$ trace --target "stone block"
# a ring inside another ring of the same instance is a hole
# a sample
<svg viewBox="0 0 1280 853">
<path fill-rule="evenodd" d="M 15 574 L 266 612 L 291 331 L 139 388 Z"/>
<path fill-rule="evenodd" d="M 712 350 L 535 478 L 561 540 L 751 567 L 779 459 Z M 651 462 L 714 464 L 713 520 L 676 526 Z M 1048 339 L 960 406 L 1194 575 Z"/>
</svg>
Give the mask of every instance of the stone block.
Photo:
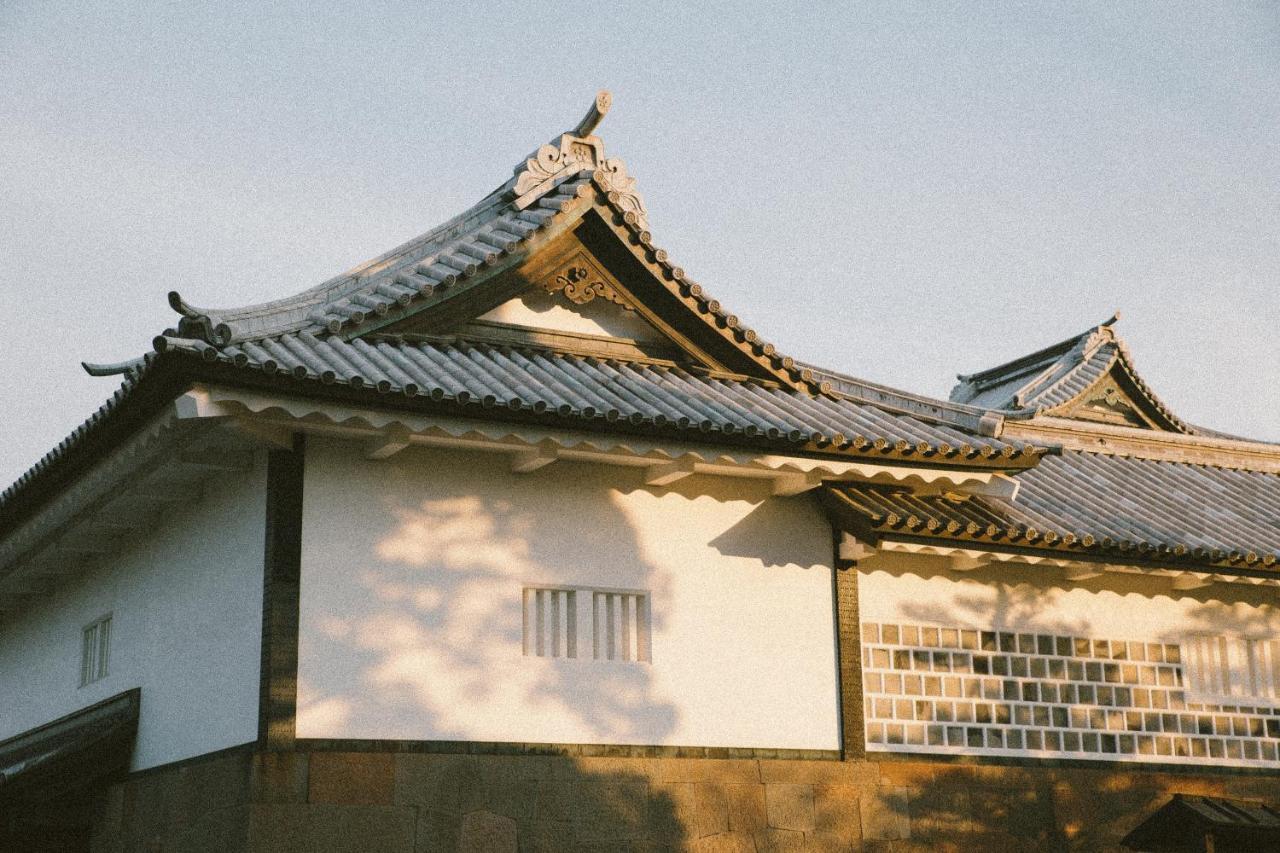
<svg viewBox="0 0 1280 853">
<path fill-rule="evenodd" d="M 908 792 L 906 788 L 882 786 L 868 791 L 859 798 L 862 835 L 864 840 L 887 840 L 908 839 L 910 835 L 910 825 L 908 807 Z"/>
<path fill-rule="evenodd" d="M 648 781 L 661 779 L 660 765 L 665 760 L 680 760 L 674 759 L 631 757 L 584 757 L 576 760 L 575 764 L 577 773 L 598 777 L 612 777 L 640 779 Z"/>
<path fill-rule="evenodd" d="M 563 780 L 576 778 L 580 775 L 579 760 L 609 761 L 614 759 L 578 759 L 568 756 L 554 755 L 513 754 L 509 755 L 478 755 L 474 756 L 450 755 L 422 756 L 427 758 L 464 760 L 475 765 L 476 771 L 482 780 L 487 781 L 496 776 L 503 776 L 526 779 L 547 780 L 556 779 Z"/>
<path fill-rule="evenodd" d="M 475 811 L 464 816 L 458 835 L 457 853 L 517 853 L 517 826 L 514 820 L 486 811 Z"/>
<path fill-rule="evenodd" d="M 219 809 L 205 810 L 189 822 L 181 822 L 171 826 L 164 845 L 164 851 L 181 851 L 185 853 L 242 853 L 248 849 L 251 806 L 245 804 Z"/>
<path fill-rule="evenodd" d="M 308 802 L 319 804 L 358 805 L 390 805 L 393 801 L 395 774 L 395 755 L 391 753 L 333 753 L 321 752 L 310 754 L 308 774 Z"/>
<path fill-rule="evenodd" d="M 764 786 L 759 784 L 734 784 L 723 785 L 728 810 L 729 828 L 732 832 L 753 833 L 768 826 L 765 798 Z"/>
<path fill-rule="evenodd" d="M 311 853 L 309 826 L 312 807 L 304 804 L 273 803 L 269 804 L 256 804 L 251 807 L 247 845 L 248 853 Z"/>
<path fill-rule="evenodd" d="M 954 843 L 967 843 L 989 829 L 974 818 L 971 806 L 968 787 L 955 784 L 940 784 L 908 789 L 910 830 L 911 839 L 943 846 Z"/>
<path fill-rule="evenodd" d="M 754 833 L 754 842 L 757 853 L 803 853 L 807 850 L 805 833 L 798 831 L 781 829 L 767 828 Z"/>
<path fill-rule="evenodd" d="M 703 837 L 692 842 L 688 848 L 692 853 L 756 853 L 757 849 L 753 835 L 733 832 Z"/>
<path fill-rule="evenodd" d="M 575 816 L 578 791 L 576 782 L 558 780 L 538 781 L 535 796 L 535 815 L 541 820 L 572 822 Z"/>
<path fill-rule="evenodd" d="M 576 783 L 571 809 L 571 818 L 574 824 L 575 837 L 581 842 L 628 841 L 643 839 L 647 834 L 648 783 L 642 780 L 620 781 L 585 778 Z"/>
<path fill-rule="evenodd" d="M 762 759 L 758 762 L 761 781 L 768 783 L 779 782 L 801 784 L 860 784 L 877 785 L 880 781 L 880 768 L 876 763 L 815 759 L 783 760 Z"/>
<path fill-rule="evenodd" d="M 250 766 L 250 800 L 256 803 L 304 803 L 307 799 L 309 758 L 308 753 L 284 752 L 260 752 L 253 755 Z"/>
<path fill-rule="evenodd" d="M 676 847 L 693 840 L 697 809 L 694 783 L 667 783 L 655 782 L 648 787 L 648 837 L 659 842 L 669 843 Z"/>
<path fill-rule="evenodd" d="M 121 783 L 108 787 L 96 807 L 91 838 L 91 853 L 123 853 L 125 841 L 124 834 L 124 787 Z"/>
<path fill-rule="evenodd" d="M 654 767 L 655 781 L 672 782 L 717 782 L 722 784 L 760 782 L 758 762 L 750 759 L 670 758 L 656 760 Z"/>
<path fill-rule="evenodd" d="M 415 853 L 457 853 L 462 818 L 455 814 L 432 811 L 424 808 L 418 810 L 415 838 Z"/>
<path fill-rule="evenodd" d="M 190 823 L 203 813 L 249 803 L 251 796 L 251 772 L 252 752 L 241 751 L 195 761 L 161 773 L 166 779 L 165 784 L 173 788 L 173 810 L 169 820 L 179 823 Z"/>
<path fill-rule="evenodd" d="M 573 825 L 567 821 L 534 820 L 528 822 L 522 821 L 518 823 L 518 841 L 520 853 L 558 853 L 576 847 L 573 832 Z"/>
<path fill-rule="evenodd" d="M 307 839 L 311 850 L 329 853 L 414 853 L 416 817 L 414 809 L 393 806 L 321 804 L 308 806 Z"/>
<path fill-rule="evenodd" d="M 857 786 L 840 784 L 842 785 L 814 785 L 814 800 L 815 830 L 819 832 L 852 844 L 861 838 L 860 793 L 863 789 Z"/>
<path fill-rule="evenodd" d="M 123 832 L 126 850 L 141 850 L 158 849 L 162 844 L 173 818 L 178 791 L 171 782 L 170 774 L 162 771 L 142 775 L 124 783 L 122 815 Z"/>
<path fill-rule="evenodd" d="M 805 833 L 805 853 L 852 853 L 863 850 L 859 839 L 855 838 L 851 839 L 841 836 L 823 832 Z"/>
<path fill-rule="evenodd" d="M 458 815 L 485 807 L 477 761 L 469 755 L 399 753 L 394 756 L 394 786 L 393 801 L 395 805 L 413 806 Z M 514 766 L 510 766 L 513 773 L 518 772 Z"/>
<path fill-rule="evenodd" d="M 516 820 L 531 819 L 537 815 L 539 781 L 534 779 L 514 778 L 503 778 L 487 782 L 482 782 L 476 798 L 488 811 Z"/>
<path fill-rule="evenodd" d="M 769 828 L 793 830 L 803 832 L 815 830 L 815 819 L 813 785 L 781 783 L 765 785 L 766 813 Z"/>
<path fill-rule="evenodd" d="M 699 837 L 727 832 L 730 830 L 728 801 L 724 787 L 717 783 L 696 783 L 694 787 L 696 810 L 692 837 Z"/>
</svg>

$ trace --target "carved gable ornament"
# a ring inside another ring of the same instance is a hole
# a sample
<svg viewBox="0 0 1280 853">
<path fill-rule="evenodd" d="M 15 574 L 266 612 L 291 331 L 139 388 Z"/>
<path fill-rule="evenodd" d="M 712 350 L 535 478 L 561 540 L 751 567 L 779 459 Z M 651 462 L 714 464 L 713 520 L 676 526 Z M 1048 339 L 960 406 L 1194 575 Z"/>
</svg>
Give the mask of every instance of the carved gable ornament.
<svg viewBox="0 0 1280 853">
<path fill-rule="evenodd" d="M 577 252 L 540 283 L 544 290 L 554 295 L 558 294 L 578 305 L 588 304 L 598 297 L 606 299 L 628 310 L 635 309 L 615 287 L 611 280 L 595 263 L 586 252 Z"/>
<path fill-rule="evenodd" d="M 610 200 L 626 211 L 634 212 L 642 228 L 647 228 L 647 213 L 642 198 L 636 189 L 636 180 L 628 174 L 625 164 L 620 158 L 605 158 L 603 141 L 592 133 L 612 104 L 610 93 L 601 91 L 587 114 L 575 129 L 540 147 L 515 172 L 514 194 L 516 208 L 523 209 L 529 207 L 559 183 L 584 171 L 595 171 L 598 184 L 610 195 Z"/>
<path fill-rule="evenodd" d="M 1114 379 L 1109 378 L 1093 389 L 1086 400 L 1075 407 L 1068 413 L 1068 417 L 1091 420 L 1120 425 L 1150 428 L 1154 426 L 1151 421 L 1142 414 L 1130 397 L 1117 386 Z"/>
</svg>

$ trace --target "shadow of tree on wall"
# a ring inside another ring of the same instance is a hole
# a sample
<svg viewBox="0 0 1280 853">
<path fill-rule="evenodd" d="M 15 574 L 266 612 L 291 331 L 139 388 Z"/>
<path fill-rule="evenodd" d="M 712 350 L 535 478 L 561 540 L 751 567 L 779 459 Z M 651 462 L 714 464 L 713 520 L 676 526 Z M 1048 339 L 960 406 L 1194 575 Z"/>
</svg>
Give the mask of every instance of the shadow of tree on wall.
<svg viewBox="0 0 1280 853">
<path fill-rule="evenodd" d="M 992 762 L 962 764 L 915 758 L 908 760 L 889 759 L 880 764 L 882 791 L 896 792 L 897 796 L 883 796 L 881 801 L 911 827 L 909 837 L 894 841 L 892 851 L 1077 851 L 1085 853 L 1126 850 L 1119 845 L 1122 838 L 1177 793 L 1280 802 L 1280 777 L 1255 775 L 1205 775 L 1205 769 L 1172 767 L 1166 772 L 1141 769 L 1052 766 L 1002 766 Z"/>
<path fill-rule="evenodd" d="M 696 796 L 694 783 L 662 780 L 651 774 L 622 769 L 622 765 L 636 765 L 636 760 L 617 759 L 618 769 L 608 770 L 609 759 L 579 761 L 565 757 L 537 756 L 449 756 L 397 755 L 396 802 L 416 806 L 415 850 L 503 853 L 579 850 L 617 851 L 685 848 L 689 836 L 683 824 L 696 818 Z"/>
<path fill-rule="evenodd" d="M 652 630 L 661 632 L 670 594 L 663 575 L 646 562 L 628 518 L 603 496 L 605 483 L 579 494 L 557 489 L 554 478 L 536 473 L 511 479 L 503 461 L 479 456 L 453 479 L 458 492 L 424 482 L 415 501 L 385 496 L 373 530 L 356 536 L 345 571 L 327 571 L 303 627 L 299 698 L 299 736 L 501 741 L 516 740 L 663 743 L 676 726 L 675 705 L 654 694 L 649 663 L 593 660 L 592 637 L 577 636 L 577 659 L 523 655 L 523 586 L 578 584 L 647 590 L 652 600 Z M 509 734 L 520 717 L 536 716 L 541 738 L 519 738 Z M 505 487 L 466 493 L 462 486 L 487 479 Z M 577 608 L 590 614 L 591 595 L 579 593 Z M 405 477 L 404 469 L 388 469 L 388 477 Z M 372 553 L 359 547 L 370 539 L 376 543 Z"/>
</svg>

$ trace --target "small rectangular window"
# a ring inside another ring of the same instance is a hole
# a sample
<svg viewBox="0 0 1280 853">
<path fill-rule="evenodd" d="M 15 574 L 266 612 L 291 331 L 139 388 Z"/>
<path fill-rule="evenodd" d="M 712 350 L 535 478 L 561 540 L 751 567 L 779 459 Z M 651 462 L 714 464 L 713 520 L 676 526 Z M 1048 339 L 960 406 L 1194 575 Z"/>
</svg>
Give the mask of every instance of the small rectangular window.
<svg viewBox="0 0 1280 853">
<path fill-rule="evenodd" d="M 578 658 L 577 641 L 577 591 L 569 588 L 544 588 L 528 587 L 523 590 L 523 632 L 524 654 L 528 656 Z"/>
<path fill-rule="evenodd" d="M 1182 647 L 1187 692 L 1197 698 L 1206 700 L 1259 699 L 1269 700 L 1280 699 L 1280 639 L 1252 639 L 1214 635 L 1195 635 L 1184 640 Z"/>
<path fill-rule="evenodd" d="M 80 672 L 80 687 L 104 678 L 108 673 L 111 625 L 111 616 L 107 615 L 98 619 L 83 628 L 82 635 L 82 650 Z"/>
<path fill-rule="evenodd" d="M 647 594 L 634 592 L 602 591 L 593 591 L 593 655 L 595 659 L 630 661 L 650 661 L 650 621 L 649 598 Z"/>
</svg>

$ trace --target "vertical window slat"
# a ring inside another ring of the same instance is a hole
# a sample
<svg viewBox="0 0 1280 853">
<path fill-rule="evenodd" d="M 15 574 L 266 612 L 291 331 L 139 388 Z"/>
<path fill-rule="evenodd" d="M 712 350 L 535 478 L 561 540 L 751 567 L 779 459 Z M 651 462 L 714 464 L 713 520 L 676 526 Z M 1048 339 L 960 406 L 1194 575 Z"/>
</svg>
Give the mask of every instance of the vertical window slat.
<svg viewBox="0 0 1280 853">
<path fill-rule="evenodd" d="M 536 621 L 533 611 L 536 603 L 536 591 L 530 588 L 525 588 L 522 592 L 523 615 L 522 628 L 523 652 L 525 656 L 532 656 L 535 652 L 535 645 L 533 629 Z"/>
<path fill-rule="evenodd" d="M 111 615 L 99 618 L 82 629 L 80 669 L 80 687 L 104 678 L 108 673 L 110 654 L 110 635 Z"/>
<path fill-rule="evenodd" d="M 635 659 L 632 643 L 633 628 L 635 617 L 635 595 L 620 595 L 620 610 L 621 632 L 620 641 L 621 659 L 630 661 Z"/>
<path fill-rule="evenodd" d="M 605 594 L 606 638 L 605 644 L 607 659 L 612 660 L 617 657 L 616 639 L 617 635 L 616 624 L 617 594 Z"/>
<path fill-rule="evenodd" d="M 566 657 L 577 658 L 577 624 L 576 591 L 570 591 L 565 594 L 567 599 L 566 606 L 567 615 L 566 622 Z"/>
<path fill-rule="evenodd" d="M 591 620 L 591 655 L 595 660 L 651 661 L 651 614 L 649 597 L 646 593 L 549 587 L 525 587 L 522 591 L 522 612 L 523 654 L 527 656 L 570 658 L 578 658 L 578 593 L 588 594 Z"/>
<path fill-rule="evenodd" d="M 535 631 L 536 643 L 536 654 L 539 656 L 545 656 L 545 641 L 546 621 L 545 616 L 547 591 L 540 589 L 536 591 L 536 627 Z"/>
</svg>

